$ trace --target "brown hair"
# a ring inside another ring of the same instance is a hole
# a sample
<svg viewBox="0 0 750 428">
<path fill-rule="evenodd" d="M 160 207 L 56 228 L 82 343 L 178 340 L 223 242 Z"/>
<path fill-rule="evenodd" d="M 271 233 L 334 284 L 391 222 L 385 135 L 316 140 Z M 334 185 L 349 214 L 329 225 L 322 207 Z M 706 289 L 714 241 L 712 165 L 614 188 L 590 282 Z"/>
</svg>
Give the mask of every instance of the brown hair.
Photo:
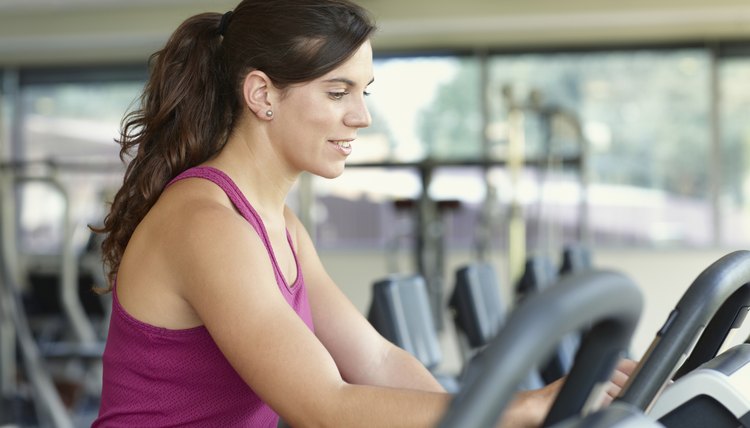
<svg viewBox="0 0 750 428">
<path fill-rule="evenodd" d="M 109 283 L 104 292 L 111 290 L 124 251 L 136 227 L 156 201 L 167 183 L 178 174 L 211 158 L 223 148 L 236 121 L 242 113 L 241 85 L 247 73 L 256 69 L 263 71 L 281 90 L 292 84 L 306 82 L 324 75 L 348 59 L 371 35 L 376 28 L 365 10 L 346 0 L 243 0 L 220 27 L 223 15 L 218 13 L 204 13 L 189 18 L 178 27 L 164 47 L 150 57 L 150 75 L 140 99 L 140 107 L 124 116 L 119 139 L 121 160 L 130 159 L 125 172 L 122 186 L 115 196 L 103 226 L 95 231 L 107 234 L 101 245 Z"/>
</svg>

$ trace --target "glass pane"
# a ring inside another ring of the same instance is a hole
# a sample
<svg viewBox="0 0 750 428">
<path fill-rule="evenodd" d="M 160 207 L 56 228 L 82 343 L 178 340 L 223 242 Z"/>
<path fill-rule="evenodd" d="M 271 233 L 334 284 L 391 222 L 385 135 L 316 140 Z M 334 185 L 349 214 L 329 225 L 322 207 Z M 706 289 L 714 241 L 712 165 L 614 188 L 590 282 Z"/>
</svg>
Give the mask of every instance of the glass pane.
<svg viewBox="0 0 750 428">
<path fill-rule="evenodd" d="M 747 77 L 750 73 L 750 58 L 736 58 L 722 61 L 720 68 L 720 98 L 722 149 L 721 187 L 720 200 L 722 217 L 720 223 L 722 234 L 722 243 L 732 246 L 746 247 L 750 242 L 750 123 L 747 119 L 750 108 L 750 82 Z"/>
<path fill-rule="evenodd" d="M 408 210 L 397 209 L 396 201 L 413 200 L 419 197 L 422 188 L 421 182 L 416 170 L 409 168 L 347 168 L 342 176 L 330 181 L 316 176 L 313 185 L 316 197 L 314 211 L 314 218 L 316 222 L 316 244 L 323 249 L 352 248 L 412 248 L 408 236 L 412 232 Z"/>
<path fill-rule="evenodd" d="M 507 104 L 501 94 L 511 92 L 516 102 L 526 105 L 527 120 L 527 156 L 546 156 L 549 152 L 545 128 L 539 126 L 539 117 L 551 110 L 573 111 L 588 142 L 590 184 L 588 196 L 591 231 L 596 244 L 702 245 L 711 243 L 711 208 L 709 182 L 710 134 L 709 93 L 709 56 L 704 50 L 675 50 L 671 51 L 626 51 L 620 52 L 499 56 L 491 59 L 489 97 L 493 104 L 494 120 L 489 129 L 505 129 Z M 502 148 L 503 140 L 496 140 L 496 144 Z M 570 200 L 567 205 L 577 204 L 578 200 Z"/>
<path fill-rule="evenodd" d="M 438 159 L 455 158 L 478 158 L 481 152 L 481 126 L 479 88 L 479 69 L 477 60 L 451 57 L 406 58 L 376 59 L 374 65 L 375 81 L 371 86 L 372 94 L 368 100 L 373 122 L 371 127 L 360 132 L 362 144 L 358 145 L 350 158 L 350 164 L 381 161 L 404 162 L 419 160 L 429 157 Z"/>
<path fill-rule="evenodd" d="M 45 85 L 24 87 L 22 92 L 23 112 L 24 118 L 23 131 L 25 139 L 20 157 L 26 160 L 54 159 L 59 161 L 98 158 L 111 161 L 116 160 L 119 146 L 113 142 L 118 135 L 120 122 L 125 113 L 137 99 L 142 88 L 142 83 L 111 83 L 107 84 L 71 84 Z"/>
<path fill-rule="evenodd" d="M 123 169 L 118 157 L 119 145 L 114 141 L 118 134 L 122 117 L 137 99 L 142 89 L 143 83 L 104 83 L 100 84 L 66 84 L 27 86 L 22 89 L 23 117 L 22 133 L 24 141 L 16 158 L 32 163 L 41 162 L 25 171 L 33 175 L 43 175 L 59 184 L 60 188 L 39 181 L 20 187 L 20 233 L 21 251 L 28 253 L 47 253 L 59 251 L 62 237 L 62 219 L 65 196 L 61 191 L 67 194 L 75 230 L 74 238 L 77 250 L 83 248 L 90 236 L 85 225 L 101 223 L 104 214 L 105 202 L 111 199 L 112 194 L 121 184 Z M 45 162 L 51 162 L 58 166 L 51 167 Z M 51 205 L 50 201 L 62 201 Z"/>
<path fill-rule="evenodd" d="M 428 192 L 432 200 L 437 201 L 438 223 L 443 227 L 434 233 L 441 234 L 446 250 L 470 249 L 475 250 L 482 246 L 485 239 L 491 241 L 492 248 L 498 248 L 500 236 L 488 236 L 490 225 L 485 223 L 486 218 L 482 217 L 483 204 L 485 203 L 487 186 L 485 182 L 484 171 L 479 167 L 439 167 L 434 170 Z"/>
</svg>

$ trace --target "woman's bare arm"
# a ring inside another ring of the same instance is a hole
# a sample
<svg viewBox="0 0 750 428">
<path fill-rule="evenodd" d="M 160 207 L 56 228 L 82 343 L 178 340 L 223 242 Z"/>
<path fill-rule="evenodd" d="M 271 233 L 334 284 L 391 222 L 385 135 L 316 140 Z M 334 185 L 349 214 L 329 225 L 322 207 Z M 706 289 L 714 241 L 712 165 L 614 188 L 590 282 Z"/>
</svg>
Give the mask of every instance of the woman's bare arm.
<svg viewBox="0 0 750 428">
<path fill-rule="evenodd" d="M 425 367 L 412 355 L 383 338 L 342 292 L 326 272 L 307 233 L 294 215 L 287 212 L 287 223 L 294 232 L 296 246 L 308 291 L 317 336 L 332 356 L 345 381 L 356 384 L 387 386 L 437 392 L 445 392 L 442 387 Z"/>
<path fill-rule="evenodd" d="M 256 232 L 230 208 L 217 205 L 197 207 L 176 221 L 185 222 L 174 230 L 189 231 L 180 236 L 166 236 L 166 245 L 171 248 L 169 262 L 173 271 L 179 273 L 183 296 L 194 309 L 230 363 L 259 396 L 292 425 L 317 426 L 432 426 L 438 421 L 451 397 L 444 393 L 361 385 L 345 381 L 331 354 L 291 308 L 279 291 L 266 250 Z"/>
</svg>

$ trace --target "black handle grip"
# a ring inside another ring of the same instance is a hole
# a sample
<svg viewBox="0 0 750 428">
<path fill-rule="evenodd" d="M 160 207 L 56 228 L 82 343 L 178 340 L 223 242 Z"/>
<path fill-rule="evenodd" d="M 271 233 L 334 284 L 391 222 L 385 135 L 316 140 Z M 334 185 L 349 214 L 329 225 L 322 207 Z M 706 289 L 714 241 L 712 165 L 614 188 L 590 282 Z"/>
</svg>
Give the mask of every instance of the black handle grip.
<svg viewBox="0 0 750 428">
<path fill-rule="evenodd" d="M 641 312 L 642 298 L 639 289 L 625 275 L 607 271 L 592 271 L 576 275 L 570 275 L 555 285 L 529 297 L 516 308 L 498 334 L 490 343 L 468 366 L 462 390 L 455 396 L 439 427 L 489 427 L 495 425 L 500 415 L 529 371 L 549 357 L 562 337 L 569 333 L 591 326 L 591 332 L 583 343 L 570 374 L 545 423 L 552 423 L 580 413 L 586 400 L 596 384 L 608 380 L 621 353 L 627 348 Z"/>
<path fill-rule="evenodd" d="M 669 381 L 683 355 L 687 354 L 703 330 L 722 305 L 726 301 L 738 290 L 750 281 L 750 251 L 741 250 L 727 254 L 713 263 L 697 277 L 679 301 L 660 330 L 617 400 L 631 404 L 644 411 L 648 409 L 661 388 Z"/>
</svg>

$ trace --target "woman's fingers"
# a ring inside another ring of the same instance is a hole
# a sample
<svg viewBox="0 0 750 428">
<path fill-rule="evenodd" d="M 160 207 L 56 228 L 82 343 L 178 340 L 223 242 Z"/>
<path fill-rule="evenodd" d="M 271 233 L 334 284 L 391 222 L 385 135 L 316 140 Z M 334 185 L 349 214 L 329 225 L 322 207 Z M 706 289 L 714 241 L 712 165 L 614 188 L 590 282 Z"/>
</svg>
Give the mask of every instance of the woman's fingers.
<svg viewBox="0 0 750 428">
<path fill-rule="evenodd" d="M 630 376 L 638 365 L 638 362 L 630 359 L 623 359 L 617 364 L 616 370 L 626 374 L 628 376 Z"/>
<path fill-rule="evenodd" d="M 623 359 L 618 364 L 610 380 L 607 390 L 607 396 L 605 401 L 608 402 L 617 397 L 622 389 L 625 385 L 635 369 L 637 365 L 637 362 L 629 359 Z"/>
</svg>

